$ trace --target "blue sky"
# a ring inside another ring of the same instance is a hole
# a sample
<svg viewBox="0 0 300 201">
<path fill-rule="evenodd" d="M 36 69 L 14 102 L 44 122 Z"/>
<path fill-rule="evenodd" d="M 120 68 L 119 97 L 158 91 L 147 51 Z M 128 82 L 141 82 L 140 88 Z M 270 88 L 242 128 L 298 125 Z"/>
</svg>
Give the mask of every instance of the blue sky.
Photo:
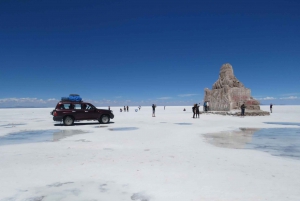
<svg viewBox="0 0 300 201">
<path fill-rule="evenodd" d="M 258 99 L 264 104 L 300 104 L 300 67 L 300 4 L 298 0 L 249 1 L 227 0 L 194 1 L 186 0 L 159 1 L 153 0 L 94 1 L 90 0 L 81 1 L 75 0 L 66 1 L 24 0 L 1 0 L 0 5 L 0 107 L 15 106 L 29 106 L 33 105 L 54 107 L 60 97 L 73 93 L 78 93 L 86 100 L 94 103 L 98 106 L 147 105 L 154 103 L 158 105 L 189 105 L 203 100 L 204 88 L 210 88 L 217 79 L 221 65 L 225 63 L 232 64 L 235 75 L 246 87 L 252 89 L 252 96 Z"/>
</svg>

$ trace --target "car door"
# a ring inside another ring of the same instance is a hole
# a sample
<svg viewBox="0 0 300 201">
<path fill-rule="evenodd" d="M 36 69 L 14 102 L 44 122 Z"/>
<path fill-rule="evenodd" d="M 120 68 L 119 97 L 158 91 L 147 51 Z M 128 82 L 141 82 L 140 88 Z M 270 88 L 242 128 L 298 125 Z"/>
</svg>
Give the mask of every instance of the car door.
<svg viewBox="0 0 300 201">
<path fill-rule="evenodd" d="M 99 114 L 96 109 L 96 107 L 90 104 L 86 103 L 85 105 L 86 105 L 84 112 L 86 117 L 86 119 L 98 119 Z"/>
<path fill-rule="evenodd" d="M 85 114 L 83 109 L 82 108 L 81 104 L 79 103 L 75 103 L 74 102 L 72 111 L 74 118 L 75 116 L 75 120 L 84 120 L 85 118 Z"/>
</svg>

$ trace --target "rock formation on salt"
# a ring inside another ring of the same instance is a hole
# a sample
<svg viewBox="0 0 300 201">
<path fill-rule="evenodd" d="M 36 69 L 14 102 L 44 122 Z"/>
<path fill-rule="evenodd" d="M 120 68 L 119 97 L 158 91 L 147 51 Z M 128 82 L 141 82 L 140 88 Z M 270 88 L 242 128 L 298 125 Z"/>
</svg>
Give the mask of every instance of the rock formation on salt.
<svg viewBox="0 0 300 201">
<path fill-rule="evenodd" d="M 245 87 L 234 75 L 232 66 L 228 63 L 222 65 L 219 75 L 219 79 L 213 84 L 212 91 L 205 87 L 205 94 L 204 101 L 209 101 L 210 111 L 228 111 L 236 109 L 240 109 L 240 106 L 244 103 L 246 106 L 246 110 L 260 110 L 260 103 L 256 100 L 251 97 L 251 90 Z"/>
</svg>

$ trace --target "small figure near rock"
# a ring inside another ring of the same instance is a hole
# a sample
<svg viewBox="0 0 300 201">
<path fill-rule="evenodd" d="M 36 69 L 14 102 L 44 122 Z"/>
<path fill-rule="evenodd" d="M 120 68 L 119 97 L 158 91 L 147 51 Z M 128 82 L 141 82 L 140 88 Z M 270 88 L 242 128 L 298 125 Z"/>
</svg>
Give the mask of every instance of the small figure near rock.
<svg viewBox="0 0 300 201">
<path fill-rule="evenodd" d="M 120 108 L 120 112 L 122 112 L 122 108 Z"/>
<path fill-rule="evenodd" d="M 124 105 L 124 112 L 126 112 L 126 107 Z"/>
<path fill-rule="evenodd" d="M 241 105 L 241 116 L 244 117 L 245 115 L 245 109 L 246 107 L 244 103 Z"/>
<path fill-rule="evenodd" d="M 140 111 L 141 107 L 141 106 L 138 107 Z"/>
<path fill-rule="evenodd" d="M 127 112 L 129 112 L 129 106 L 127 106 Z"/>
<path fill-rule="evenodd" d="M 108 110 L 110 110 L 110 106 L 108 106 Z"/>
<path fill-rule="evenodd" d="M 272 114 L 272 108 L 273 106 L 271 102 L 270 107 L 270 111 Z"/>
</svg>

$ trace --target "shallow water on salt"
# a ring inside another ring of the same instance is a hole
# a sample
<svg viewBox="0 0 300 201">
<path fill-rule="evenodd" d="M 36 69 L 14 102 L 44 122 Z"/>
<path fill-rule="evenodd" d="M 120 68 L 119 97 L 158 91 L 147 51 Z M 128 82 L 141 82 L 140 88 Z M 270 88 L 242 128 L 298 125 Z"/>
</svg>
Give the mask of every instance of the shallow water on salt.
<svg viewBox="0 0 300 201">
<path fill-rule="evenodd" d="M 261 129 L 251 128 L 242 128 L 238 131 L 232 131 L 224 132 L 209 134 L 204 135 L 207 141 L 212 144 L 216 146 L 229 148 L 242 149 L 253 149 L 266 152 L 276 156 L 288 157 L 300 160 L 300 128 L 265 128 Z"/>
<path fill-rule="evenodd" d="M 45 142 L 53 142 L 61 140 L 61 139 L 75 135 L 87 133 L 81 130 L 32 130 L 30 131 L 23 131 L 19 132 L 11 133 L 7 135 L 3 136 L 0 137 L 0 147 L 1 145 L 22 144 L 26 143 Z"/>
</svg>

